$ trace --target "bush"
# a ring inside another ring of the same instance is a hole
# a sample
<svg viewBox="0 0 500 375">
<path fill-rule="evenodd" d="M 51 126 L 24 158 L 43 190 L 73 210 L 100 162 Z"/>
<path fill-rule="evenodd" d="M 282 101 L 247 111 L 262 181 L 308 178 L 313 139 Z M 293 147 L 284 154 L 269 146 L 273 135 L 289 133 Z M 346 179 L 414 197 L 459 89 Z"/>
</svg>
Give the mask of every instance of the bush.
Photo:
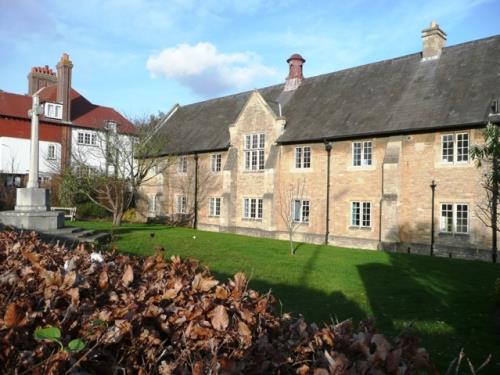
<svg viewBox="0 0 500 375">
<path fill-rule="evenodd" d="M 107 218 L 111 216 L 108 211 L 92 202 L 83 202 L 85 203 L 80 203 L 76 205 L 77 209 L 77 215 L 78 219 L 104 218 Z"/>
<path fill-rule="evenodd" d="M 132 208 L 128 208 L 123 215 L 122 220 L 122 221 L 132 223 L 136 223 L 140 221 L 137 218 L 137 214 L 136 209 Z"/>
</svg>

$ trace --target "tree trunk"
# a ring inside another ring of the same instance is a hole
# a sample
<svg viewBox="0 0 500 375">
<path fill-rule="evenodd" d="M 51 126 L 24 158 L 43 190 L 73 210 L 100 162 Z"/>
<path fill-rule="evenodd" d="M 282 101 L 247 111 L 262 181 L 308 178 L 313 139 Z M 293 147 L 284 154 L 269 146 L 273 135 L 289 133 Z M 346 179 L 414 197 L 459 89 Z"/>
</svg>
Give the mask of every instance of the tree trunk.
<svg viewBox="0 0 500 375">
<path fill-rule="evenodd" d="M 113 226 L 119 227 L 121 224 L 122 219 L 123 215 L 123 211 L 113 212 L 113 223 L 112 221 Z"/>
<path fill-rule="evenodd" d="M 295 254 L 295 252 L 293 240 L 293 235 L 290 231 L 289 234 L 290 250 L 290 254 L 293 255 Z"/>
</svg>

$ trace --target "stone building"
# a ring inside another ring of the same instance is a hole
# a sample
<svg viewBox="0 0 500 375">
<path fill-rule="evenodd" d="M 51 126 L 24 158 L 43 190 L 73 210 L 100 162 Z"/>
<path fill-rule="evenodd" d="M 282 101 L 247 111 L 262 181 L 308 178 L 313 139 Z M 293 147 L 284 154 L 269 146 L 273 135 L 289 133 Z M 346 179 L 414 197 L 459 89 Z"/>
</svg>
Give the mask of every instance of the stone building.
<svg viewBox="0 0 500 375">
<path fill-rule="evenodd" d="M 500 35 L 444 48 L 446 35 L 434 21 L 422 34 L 423 50 L 418 53 L 309 78 L 303 76 L 304 58 L 296 53 L 288 59 L 289 73 L 285 83 L 184 106 L 175 105 L 160 132 L 165 142 L 162 154 L 168 166 L 143 188 L 142 214 L 147 217 L 190 215 L 199 229 L 287 239 L 288 230 L 284 216 L 290 215 L 297 226 L 294 237 L 300 241 L 373 249 L 429 253 L 433 211 L 435 224 L 435 254 L 490 259 L 490 231 L 478 217 L 476 207 L 486 198 L 481 185 L 482 173 L 469 158 L 469 147 L 482 141 L 481 130 L 488 121 L 500 96 Z M 430 186 L 434 180 L 436 184 L 433 208 Z"/>
</svg>

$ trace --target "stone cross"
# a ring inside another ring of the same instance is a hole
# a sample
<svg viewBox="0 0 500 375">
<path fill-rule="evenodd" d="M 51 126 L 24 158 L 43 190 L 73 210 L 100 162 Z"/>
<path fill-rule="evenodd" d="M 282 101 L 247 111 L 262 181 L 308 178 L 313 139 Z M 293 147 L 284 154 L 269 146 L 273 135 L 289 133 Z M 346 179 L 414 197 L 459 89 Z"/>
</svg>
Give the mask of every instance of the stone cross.
<svg viewBox="0 0 500 375">
<path fill-rule="evenodd" d="M 41 114 L 43 109 L 40 105 L 39 93 L 43 89 L 39 89 L 36 93 L 33 94 L 32 107 L 28 112 L 28 114 L 31 118 L 31 136 L 30 159 L 30 165 L 28 181 L 27 186 L 29 188 L 38 188 L 39 186 L 38 180 L 39 168 L 39 120 L 38 116 Z"/>
</svg>

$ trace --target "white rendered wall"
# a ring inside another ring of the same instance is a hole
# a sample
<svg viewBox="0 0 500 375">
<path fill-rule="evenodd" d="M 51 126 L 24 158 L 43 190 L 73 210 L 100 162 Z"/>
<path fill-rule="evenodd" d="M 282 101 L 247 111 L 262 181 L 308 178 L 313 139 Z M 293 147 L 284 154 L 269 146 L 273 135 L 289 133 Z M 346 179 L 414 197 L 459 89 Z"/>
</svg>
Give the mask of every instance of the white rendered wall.
<svg viewBox="0 0 500 375">
<path fill-rule="evenodd" d="M 30 156 L 30 140 L 26 139 L 9 137 L 0 137 L 0 173 L 13 174 L 27 174 L 29 170 Z M 53 142 L 39 141 L 39 170 L 40 174 L 45 175 L 53 174 L 58 172 L 60 168 L 61 158 L 61 143 Z M 49 145 L 53 145 L 55 148 L 55 160 L 48 160 L 48 153 Z"/>
</svg>

